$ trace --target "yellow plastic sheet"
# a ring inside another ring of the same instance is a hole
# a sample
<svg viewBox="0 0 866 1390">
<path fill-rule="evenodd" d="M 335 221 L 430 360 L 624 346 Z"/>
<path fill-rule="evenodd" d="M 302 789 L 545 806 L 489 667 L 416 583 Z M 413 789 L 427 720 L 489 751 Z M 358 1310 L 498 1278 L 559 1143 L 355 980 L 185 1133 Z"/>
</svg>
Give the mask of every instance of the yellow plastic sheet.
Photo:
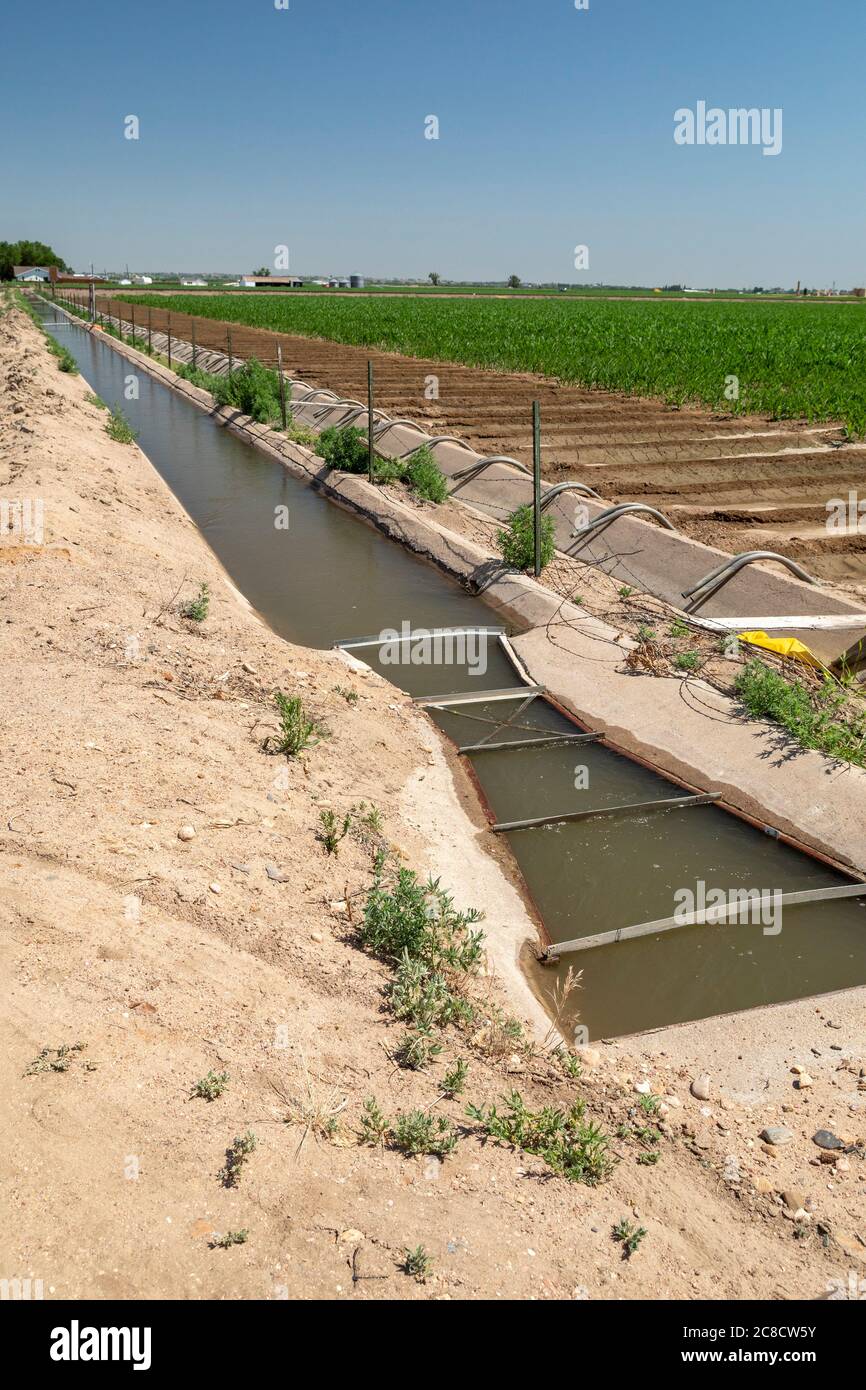
<svg viewBox="0 0 866 1390">
<path fill-rule="evenodd" d="M 783 657 L 799 660 L 813 667 L 822 668 L 823 664 L 799 639 L 792 637 L 771 637 L 763 631 L 751 631 L 738 634 L 739 640 L 773 652 Z"/>
</svg>

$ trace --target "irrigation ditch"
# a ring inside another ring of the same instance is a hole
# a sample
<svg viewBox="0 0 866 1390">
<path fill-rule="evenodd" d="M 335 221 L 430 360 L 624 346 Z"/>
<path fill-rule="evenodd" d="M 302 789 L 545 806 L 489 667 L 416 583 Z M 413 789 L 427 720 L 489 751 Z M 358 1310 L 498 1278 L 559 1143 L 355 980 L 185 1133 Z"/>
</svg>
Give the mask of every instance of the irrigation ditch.
<svg viewBox="0 0 866 1390">
<path fill-rule="evenodd" d="M 338 645 L 413 695 L 457 748 L 482 794 L 492 831 L 507 842 L 543 924 L 545 967 L 527 959 L 527 971 L 541 996 L 548 994 L 552 975 L 575 965 L 584 972 L 578 1014 L 590 1038 L 619 1035 L 866 984 L 866 887 L 849 871 L 858 854 L 827 829 L 819 844 L 793 834 L 733 803 L 708 776 L 690 781 L 658 749 L 623 746 L 590 722 L 575 700 L 558 698 L 563 682 L 540 648 L 543 631 L 563 604 L 541 586 L 497 566 L 478 547 L 354 475 L 332 475 L 311 452 L 230 411 L 214 412 L 213 399 L 128 345 L 91 332 L 64 315 L 60 331 L 88 381 L 104 399 L 122 401 L 152 463 L 172 487 L 248 600 L 284 637 L 313 646 Z M 689 885 L 744 895 L 734 920 L 699 912 L 673 930 L 663 929 L 679 889 Z M 356 406 L 294 383 L 293 410 L 319 429 Z M 514 510 L 509 488 L 526 486 L 519 469 L 498 462 L 485 471 L 502 484 L 494 505 Z M 275 505 L 288 506 L 293 520 L 293 546 L 275 548 L 273 518 Z M 142 369 L 148 382 L 136 401 L 124 400 L 124 358 Z M 401 546 L 389 546 L 341 509 L 324 507 L 318 491 L 369 521 Z M 446 443 L 440 452 L 443 470 L 467 468 L 466 448 Z M 397 447 L 417 447 L 413 422 L 389 426 Z M 783 931 L 766 914 L 779 894 L 787 896 Z M 648 523 L 627 518 L 621 524 L 664 535 Z M 759 585 L 789 581 L 755 570 Z M 505 626 L 491 631 L 490 608 Z M 792 585 L 799 605 L 807 585 Z M 562 503 L 564 526 L 574 517 Z M 754 788 L 741 801 L 755 806 Z M 467 496 L 472 506 L 491 496 Z"/>
</svg>

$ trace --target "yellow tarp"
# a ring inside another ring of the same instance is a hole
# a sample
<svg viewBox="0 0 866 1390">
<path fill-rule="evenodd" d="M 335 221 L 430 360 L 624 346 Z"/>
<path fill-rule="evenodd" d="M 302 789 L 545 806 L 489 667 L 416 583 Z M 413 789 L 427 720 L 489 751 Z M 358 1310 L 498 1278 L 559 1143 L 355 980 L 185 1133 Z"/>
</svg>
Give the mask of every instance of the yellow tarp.
<svg viewBox="0 0 866 1390">
<path fill-rule="evenodd" d="M 820 668 L 824 666 L 799 639 L 792 637 L 771 637 L 762 631 L 751 631 L 738 634 L 740 640 L 773 652 L 785 658 L 797 659 L 811 666 Z"/>
</svg>

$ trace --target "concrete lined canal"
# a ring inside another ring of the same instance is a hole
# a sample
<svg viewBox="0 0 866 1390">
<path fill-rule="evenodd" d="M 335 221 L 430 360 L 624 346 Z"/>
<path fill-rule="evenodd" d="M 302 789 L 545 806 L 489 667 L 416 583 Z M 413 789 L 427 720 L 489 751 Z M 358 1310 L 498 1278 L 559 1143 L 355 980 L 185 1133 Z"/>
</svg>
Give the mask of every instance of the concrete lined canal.
<svg viewBox="0 0 866 1390">
<path fill-rule="evenodd" d="M 491 626 L 492 612 L 483 602 L 295 479 L 280 464 L 251 448 L 143 371 L 137 371 L 138 399 L 125 399 L 125 381 L 135 369 L 106 343 L 41 303 L 40 313 L 50 331 L 72 351 L 83 375 L 105 402 L 120 405 L 138 435 L 138 442 L 203 533 L 238 588 L 278 634 L 295 643 L 326 649 L 339 639 L 410 627 Z M 834 887 L 850 880 L 714 806 L 617 814 L 505 834 L 553 943 L 671 915 L 680 889 L 757 889 L 765 892 Z M 574 997 L 574 1011 L 593 1039 L 805 996 L 866 982 L 866 899 L 786 907 L 779 928 L 750 923 L 685 927 L 670 933 L 577 952 L 554 967 L 529 967 L 538 989 L 547 992 L 570 965 L 583 972 L 582 989 Z M 683 788 L 599 743 L 546 745 L 467 754 L 497 822 L 681 797 Z M 430 713 L 458 746 L 576 734 L 576 726 L 545 700 L 537 699 L 519 712 L 520 701 L 484 702 Z M 516 687 L 521 680 L 494 639 L 476 665 L 387 663 L 374 646 L 355 654 L 415 696 Z M 288 507 L 289 532 L 273 525 L 277 507 Z"/>
</svg>

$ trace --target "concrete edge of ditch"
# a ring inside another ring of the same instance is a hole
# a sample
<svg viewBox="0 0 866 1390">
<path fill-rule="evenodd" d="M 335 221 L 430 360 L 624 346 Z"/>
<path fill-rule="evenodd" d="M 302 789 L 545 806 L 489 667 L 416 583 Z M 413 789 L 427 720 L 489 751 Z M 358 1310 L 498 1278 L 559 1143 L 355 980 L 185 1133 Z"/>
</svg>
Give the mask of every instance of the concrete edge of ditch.
<svg viewBox="0 0 866 1390">
<path fill-rule="evenodd" d="M 476 544 L 444 527 L 426 510 L 408 506 L 359 475 L 331 474 L 318 455 L 227 407 L 217 408 L 211 395 L 125 343 L 106 334 L 107 344 L 261 451 L 280 461 L 295 475 L 373 524 L 378 530 L 477 592 L 498 614 L 523 630 L 513 646 L 535 679 L 583 723 L 602 732 L 616 746 L 698 790 L 721 790 L 725 805 L 853 872 L 866 872 L 866 840 L 860 827 L 866 796 L 866 769 L 834 764 L 821 753 L 789 747 L 776 727 L 742 718 L 734 702 L 702 681 L 633 676 L 614 669 L 628 643 L 614 630 L 525 575 L 503 570 L 501 562 Z"/>
</svg>

